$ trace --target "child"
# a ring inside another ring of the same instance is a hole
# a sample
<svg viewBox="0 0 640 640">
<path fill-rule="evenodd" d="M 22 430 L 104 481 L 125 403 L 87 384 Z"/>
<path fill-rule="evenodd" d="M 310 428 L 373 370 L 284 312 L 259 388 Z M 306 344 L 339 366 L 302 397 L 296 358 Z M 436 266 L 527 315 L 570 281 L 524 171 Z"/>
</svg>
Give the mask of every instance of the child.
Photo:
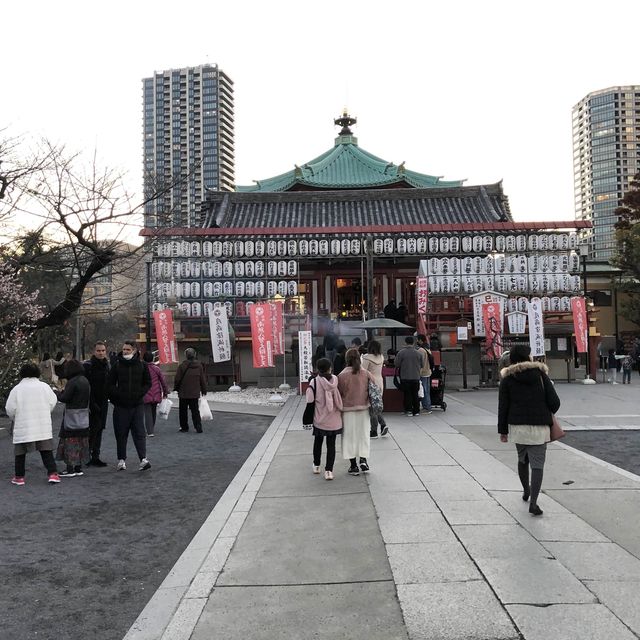
<svg viewBox="0 0 640 640">
<path fill-rule="evenodd" d="M 6 412 L 13 421 L 13 438 L 15 461 L 15 474 L 11 482 L 16 486 L 25 486 L 25 470 L 26 452 L 38 450 L 48 473 L 48 484 L 55 484 L 60 482 L 53 454 L 53 446 L 51 412 L 55 408 L 57 401 L 56 395 L 48 384 L 39 380 L 40 370 L 38 366 L 32 363 L 25 363 L 20 370 L 20 382 L 11 390 L 6 403 Z"/>
<path fill-rule="evenodd" d="M 333 480 L 333 468 L 335 460 L 335 450 L 336 436 L 342 432 L 342 419 L 341 412 L 343 407 L 341 395 L 338 390 L 338 378 L 331 373 L 331 361 L 326 358 L 320 358 L 317 362 L 318 375 L 310 382 L 306 392 L 306 402 L 315 402 L 313 425 L 314 444 L 313 449 L 313 474 L 320 474 L 320 469 L 323 440 L 326 436 L 327 451 L 324 480 Z"/>
<path fill-rule="evenodd" d="M 631 384 L 631 374 L 633 366 L 633 359 L 630 354 L 626 354 L 625 358 L 622 361 L 623 384 L 627 383 Z"/>
</svg>

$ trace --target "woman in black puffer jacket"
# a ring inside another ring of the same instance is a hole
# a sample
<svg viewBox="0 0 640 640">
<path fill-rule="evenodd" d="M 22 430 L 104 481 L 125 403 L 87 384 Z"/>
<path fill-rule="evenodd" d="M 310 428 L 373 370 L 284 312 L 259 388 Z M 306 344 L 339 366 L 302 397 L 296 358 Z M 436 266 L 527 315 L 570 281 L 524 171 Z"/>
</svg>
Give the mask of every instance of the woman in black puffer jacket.
<svg viewBox="0 0 640 640">
<path fill-rule="evenodd" d="M 548 374 L 548 369 L 544 363 L 531 361 L 530 348 L 524 345 L 517 345 L 510 352 L 510 365 L 502 370 L 499 390 L 498 431 L 502 442 L 515 442 L 518 455 L 518 472 L 523 488 L 523 501 L 530 500 L 529 512 L 536 516 L 544 513 L 536 503 L 541 488 L 546 451 L 546 443 L 550 441 L 550 428 L 554 415 L 560 407 L 560 401 Z M 531 466 L 531 481 L 529 481 L 529 466 Z"/>
<path fill-rule="evenodd" d="M 67 383 L 63 391 L 57 392 L 58 401 L 65 404 L 65 415 L 59 434 L 59 441 L 56 458 L 65 462 L 66 470 L 60 473 L 60 476 L 72 477 L 83 475 L 82 466 L 90 461 L 89 434 L 89 416 L 90 384 L 84 373 L 83 365 L 78 360 L 68 360 L 65 365 L 65 376 Z M 86 421 L 86 428 L 81 427 Z M 70 429 L 70 425 L 77 428 Z"/>
</svg>

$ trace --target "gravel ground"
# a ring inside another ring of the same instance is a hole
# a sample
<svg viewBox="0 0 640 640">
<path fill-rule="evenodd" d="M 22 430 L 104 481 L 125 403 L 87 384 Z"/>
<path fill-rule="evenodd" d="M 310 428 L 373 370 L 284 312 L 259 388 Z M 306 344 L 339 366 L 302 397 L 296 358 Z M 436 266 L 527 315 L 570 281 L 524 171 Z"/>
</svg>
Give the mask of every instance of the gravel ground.
<svg viewBox="0 0 640 640">
<path fill-rule="evenodd" d="M 104 438 L 103 458 L 111 464 L 105 469 L 88 468 L 83 477 L 63 479 L 60 485 L 49 486 L 38 453 L 27 455 L 27 485 L 20 488 L 9 483 L 13 470 L 13 448 L 4 431 L 0 437 L 0 460 L 3 471 L 0 487 L 2 510 L 0 533 L 0 637 L 9 639 L 76 640 L 87 636 L 93 640 L 120 640 L 195 534 L 274 418 L 216 412 L 213 423 L 205 423 L 204 434 L 178 433 L 177 411 L 172 410 L 169 421 L 158 420 L 156 437 L 147 440 L 151 471 L 137 471 L 137 456 L 130 440 L 129 455 L 130 469 L 123 473 L 115 470 L 115 445 L 110 418 Z M 56 411 L 54 425 L 61 419 Z"/>
<path fill-rule="evenodd" d="M 588 431 L 568 431 L 566 436 L 561 442 L 640 476 L 640 431 L 634 430 L 590 430 Z"/>
</svg>

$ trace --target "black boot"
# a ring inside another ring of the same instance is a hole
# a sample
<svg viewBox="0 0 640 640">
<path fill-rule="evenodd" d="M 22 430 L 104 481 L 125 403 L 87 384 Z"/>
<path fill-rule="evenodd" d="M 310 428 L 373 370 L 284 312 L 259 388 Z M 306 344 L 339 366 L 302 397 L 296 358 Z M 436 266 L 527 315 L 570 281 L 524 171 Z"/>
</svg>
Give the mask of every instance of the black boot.
<svg viewBox="0 0 640 640">
<path fill-rule="evenodd" d="M 529 512 L 535 516 L 543 515 L 543 511 L 537 506 L 537 501 L 541 488 L 543 476 L 543 469 L 532 469 L 531 474 L 531 500 L 529 508 Z"/>
<path fill-rule="evenodd" d="M 529 498 L 530 494 L 529 473 L 529 467 L 528 463 L 524 463 L 518 462 L 518 473 L 521 483 L 523 487 L 523 492 L 522 499 L 526 502 Z"/>
</svg>

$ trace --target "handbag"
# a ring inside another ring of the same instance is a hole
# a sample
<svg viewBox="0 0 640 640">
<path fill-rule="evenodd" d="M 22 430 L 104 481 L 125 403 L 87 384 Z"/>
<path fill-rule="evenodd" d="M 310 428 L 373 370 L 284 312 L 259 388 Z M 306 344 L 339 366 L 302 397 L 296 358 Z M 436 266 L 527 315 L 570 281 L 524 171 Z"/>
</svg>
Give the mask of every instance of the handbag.
<svg viewBox="0 0 640 640">
<path fill-rule="evenodd" d="M 85 408 L 81 408 L 69 409 L 65 408 L 63 419 L 63 426 L 65 430 L 74 431 L 83 430 L 89 428 L 89 407 Z"/>
<path fill-rule="evenodd" d="M 552 414 L 553 421 L 550 427 L 550 442 L 556 441 L 562 438 L 566 435 L 565 431 L 563 430 L 554 414 Z"/>
<path fill-rule="evenodd" d="M 174 403 L 166 396 L 158 405 L 158 415 L 163 419 L 168 419 L 169 414 L 170 410 Z"/>
<path fill-rule="evenodd" d="M 370 406 L 370 413 L 374 415 L 380 415 L 383 411 L 383 399 L 381 391 L 377 385 L 371 380 L 368 380 L 368 394 Z"/>
<path fill-rule="evenodd" d="M 213 420 L 213 415 L 210 408 L 205 396 L 200 396 L 198 403 L 198 407 L 201 419 L 204 421 L 209 421 Z"/>
<path fill-rule="evenodd" d="M 303 427 L 305 427 L 313 425 L 314 416 L 315 410 L 315 405 L 316 391 L 315 384 L 312 385 L 311 382 L 315 379 L 313 378 L 309 382 L 309 386 L 313 391 L 314 400 L 312 402 L 308 402 L 305 408 L 302 419 L 302 423 Z"/>
</svg>

